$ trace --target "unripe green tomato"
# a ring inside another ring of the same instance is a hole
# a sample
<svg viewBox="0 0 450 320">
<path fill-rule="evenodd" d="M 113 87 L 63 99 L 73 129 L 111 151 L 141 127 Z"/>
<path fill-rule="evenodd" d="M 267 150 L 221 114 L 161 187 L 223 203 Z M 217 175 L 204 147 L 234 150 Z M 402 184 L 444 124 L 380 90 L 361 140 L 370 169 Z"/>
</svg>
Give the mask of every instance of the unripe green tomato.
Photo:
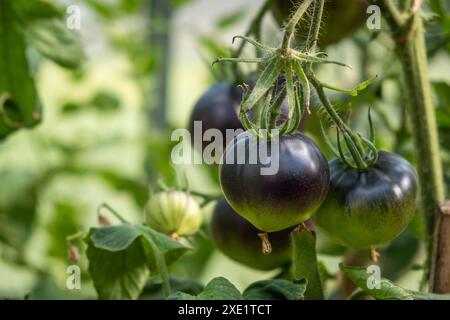
<svg viewBox="0 0 450 320">
<path fill-rule="evenodd" d="M 163 233 L 175 236 L 180 236 L 191 235 L 197 232 L 202 222 L 202 216 L 200 207 L 193 197 L 190 196 L 189 193 L 180 191 L 165 191 L 153 195 L 148 202 L 145 208 L 145 221 L 147 225 L 156 230 Z"/>
<path fill-rule="evenodd" d="M 330 188 L 326 199 L 313 218 L 317 225 L 345 246 L 357 249 L 362 249 L 387 243 L 395 238 L 405 229 L 412 219 L 416 208 L 418 183 L 414 169 L 409 162 L 398 155 L 383 151 L 379 151 L 377 163 L 363 171 L 350 168 L 337 159 L 331 161 L 329 166 L 331 174 Z"/>
<path fill-rule="evenodd" d="M 368 4 L 366 0 L 327 0 L 325 3 L 322 26 L 319 41 L 319 47 L 325 47 L 331 44 L 336 43 L 353 34 L 361 28 L 366 20 L 366 11 Z M 302 2 L 302 0 L 274 0 L 272 12 L 277 22 L 281 25 L 286 22 L 289 17 Z M 297 34 L 304 42 L 309 31 L 309 23 L 301 23 Z"/>
</svg>

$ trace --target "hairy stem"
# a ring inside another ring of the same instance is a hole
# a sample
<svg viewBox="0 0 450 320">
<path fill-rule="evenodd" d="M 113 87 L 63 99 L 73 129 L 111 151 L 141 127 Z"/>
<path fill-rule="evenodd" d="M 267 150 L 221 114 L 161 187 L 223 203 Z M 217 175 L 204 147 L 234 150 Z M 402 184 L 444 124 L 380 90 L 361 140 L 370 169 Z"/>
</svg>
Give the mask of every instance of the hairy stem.
<svg viewBox="0 0 450 320">
<path fill-rule="evenodd" d="M 304 0 L 299 6 L 294 14 L 288 22 L 285 27 L 285 33 L 283 38 L 282 45 L 281 47 L 283 52 L 287 52 L 290 48 L 292 39 L 293 39 L 295 31 L 295 28 L 310 5 L 312 4 L 313 0 Z"/>
<path fill-rule="evenodd" d="M 325 3 L 325 0 L 319 0 L 315 2 L 314 7 L 314 13 L 312 21 L 307 40 L 307 46 L 309 46 L 309 50 L 312 54 L 316 51 L 317 43 L 319 36 L 322 19 L 323 12 Z M 308 67 L 310 70 L 312 66 L 312 63 L 310 63 Z"/>
<path fill-rule="evenodd" d="M 402 67 L 407 99 L 407 108 L 411 124 L 414 143 L 416 161 L 421 194 L 421 208 L 426 220 L 428 250 L 425 274 L 429 282 L 429 291 L 439 293 L 450 292 L 450 285 L 443 289 L 439 284 L 439 275 L 450 273 L 450 268 L 441 271 L 441 265 L 436 263 L 439 257 L 450 255 L 449 249 L 443 252 L 438 252 L 443 237 L 448 236 L 439 233 L 441 220 L 439 207 L 444 198 L 444 189 L 437 128 L 435 114 L 431 97 L 431 88 L 427 73 L 427 61 L 422 18 L 421 20 L 418 8 L 412 12 L 412 16 L 407 19 L 403 19 L 390 0 L 372 1 L 381 6 L 384 15 L 392 31 L 392 37 L 396 45 L 396 51 Z"/>
</svg>

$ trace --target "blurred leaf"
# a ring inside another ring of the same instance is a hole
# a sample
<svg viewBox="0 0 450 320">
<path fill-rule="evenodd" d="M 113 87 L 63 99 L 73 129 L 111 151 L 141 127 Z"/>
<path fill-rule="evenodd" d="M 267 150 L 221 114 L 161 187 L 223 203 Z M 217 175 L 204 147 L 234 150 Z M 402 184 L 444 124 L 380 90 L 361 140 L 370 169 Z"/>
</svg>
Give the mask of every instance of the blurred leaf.
<svg viewBox="0 0 450 320">
<path fill-rule="evenodd" d="M 373 277 L 373 274 L 367 272 L 367 269 L 364 267 L 351 267 L 340 264 L 339 266 L 342 272 L 343 272 L 350 278 L 353 283 L 361 289 L 367 294 L 373 297 L 378 300 L 413 300 L 414 298 L 411 292 L 396 285 L 392 282 L 384 278 L 380 278 L 380 289 L 372 288 L 374 289 L 369 289 L 367 285 L 368 281 Z"/>
<path fill-rule="evenodd" d="M 216 57 L 226 57 L 230 55 L 230 52 L 228 48 L 224 46 L 221 42 L 212 37 L 204 36 L 203 36 L 198 39 L 199 44 L 207 51 L 209 56 Z"/>
<path fill-rule="evenodd" d="M 22 253 L 22 249 L 32 232 L 36 218 L 38 199 L 38 184 L 39 180 L 35 177 L 26 172 L 18 171 L 5 171 L 0 174 L 0 241 L 6 243 Z"/>
<path fill-rule="evenodd" d="M 15 0 L 11 2 L 15 12 L 21 20 L 23 24 L 29 23 L 31 21 L 42 19 L 62 18 L 63 14 L 57 8 L 46 1 L 36 0 L 31 1 L 29 0 Z"/>
<path fill-rule="evenodd" d="M 380 269 L 383 270 L 383 275 L 390 279 L 394 280 L 404 274 L 411 266 L 417 254 L 420 247 L 420 243 L 417 237 L 414 236 L 411 231 L 405 230 L 401 235 L 392 241 L 388 247 L 381 249 L 380 253 L 383 258 L 380 262 Z"/>
<path fill-rule="evenodd" d="M 120 107 L 120 101 L 118 97 L 112 93 L 103 91 L 99 91 L 94 97 L 91 102 L 91 105 L 95 107 L 98 111 L 104 112 L 108 112 L 117 111 Z"/>
<path fill-rule="evenodd" d="M 121 0 L 119 7 L 119 9 L 123 12 L 127 14 L 130 14 L 138 12 L 142 7 L 143 1 L 141 0 Z"/>
<path fill-rule="evenodd" d="M 190 240 L 193 244 L 194 250 L 182 256 L 179 261 L 170 268 L 170 272 L 175 275 L 182 278 L 199 279 L 208 263 L 207 263 L 214 252 L 215 248 L 210 238 L 204 235 L 208 233 L 208 227 L 210 226 L 203 225 L 201 232 L 197 232 L 195 235 L 190 238 Z"/>
<path fill-rule="evenodd" d="M 101 15 L 103 18 L 108 19 L 113 19 L 117 12 L 114 7 L 100 0 L 85 0 L 85 3 L 95 10 L 97 14 Z"/>
<path fill-rule="evenodd" d="M 84 106 L 83 104 L 72 102 L 66 102 L 62 107 L 62 113 L 67 114 L 73 114 L 81 111 L 82 109 L 83 111 Z"/>
<path fill-rule="evenodd" d="M 78 34 L 68 29 L 63 20 L 59 19 L 48 19 L 46 20 L 37 20 L 27 27 L 27 37 L 31 46 L 41 53 L 44 56 L 63 67 L 75 69 L 80 67 L 84 59 L 84 54 L 80 39 Z"/>
<path fill-rule="evenodd" d="M 142 183 L 133 179 L 120 174 L 113 171 L 107 170 L 101 170 L 98 174 L 109 184 L 114 188 L 120 191 L 124 191 L 129 193 L 133 197 L 135 202 L 137 206 L 143 208 L 148 200 L 149 194 L 149 189 Z"/>
<path fill-rule="evenodd" d="M 67 245 L 66 240 L 67 236 L 74 234 L 83 228 L 79 220 L 80 214 L 79 209 L 77 205 L 73 203 L 58 202 L 54 204 L 54 211 L 51 219 L 47 227 L 48 232 L 50 237 L 49 252 L 50 255 L 67 262 Z"/>
<path fill-rule="evenodd" d="M 256 282 L 250 285 L 243 293 L 243 297 L 248 300 L 303 300 L 307 285 L 307 281 L 304 279 L 296 283 L 287 280 L 281 279 L 270 279 Z"/>
<path fill-rule="evenodd" d="M 24 37 L 19 26 L 19 22 L 11 6 L 12 1 L 6 0 L 0 0 L 0 103 L 0 139 L 4 138 L 10 133 L 22 127 L 30 127 L 36 124 L 40 119 L 40 112 L 37 94 L 34 82 L 29 71 L 29 65 L 26 56 L 26 50 Z"/>
<path fill-rule="evenodd" d="M 78 68 L 81 64 L 84 57 L 83 50 L 79 36 L 75 31 L 71 30 L 67 27 L 64 15 L 54 6 L 48 2 L 37 0 L 32 1 L 26 0 L 17 0 L 13 5 L 15 12 L 20 19 L 22 25 L 27 36 L 28 43 L 43 55 L 49 59 L 66 68 Z"/>
<path fill-rule="evenodd" d="M 240 22 L 247 14 L 246 10 L 242 9 L 244 8 L 239 8 L 233 12 L 224 16 L 220 17 L 216 22 L 216 26 L 218 29 L 222 29 L 222 30 L 233 26 Z"/>
<path fill-rule="evenodd" d="M 145 285 L 150 274 L 159 273 L 159 264 L 164 262 L 168 265 L 172 263 L 188 250 L 188 248 L 166 236 L 143 225 L 122 224 L 117 226 L 91 229 L 86 241 L 88 245 L 87 255 L 89 260 L 89 270 L 100 299 L 137 299 Z"/>
<path fill-rule="evenodd" d="M 175 7 L 187 4 L 188 3 L 192 2 L 192 0 L 170 0 L 171 5 Z"/>
<path fill-rule="evenodd" d="M 177 292 L 171 295 L 168 299 L 175 300 L 242 300 L 242 296 L 235 286 L 226 279 L 222 277 L 218 277 L 211 280 L 206 286 L 204 290 L 200 294 L 195 296 L 181 292 Z"/>
<path fill-rule="evenodd" d="M 170 280 L 170 284 L 171 290 L 175 292 L 178 291 L 188 294 L 192 295 L 196 295 L 200 294 L 203 290 L 203 285 L 195 281 L 187 279 L 179 279 L 171 277 Z M 163 293 L 161 289 L 161 281 L 160 277 L 152 277 L 147 283 L 139 299 L 150 300 L 160 299 L 164 299 Z M 183 264 L 180 262 L 176 264 Z"/>
</svg>

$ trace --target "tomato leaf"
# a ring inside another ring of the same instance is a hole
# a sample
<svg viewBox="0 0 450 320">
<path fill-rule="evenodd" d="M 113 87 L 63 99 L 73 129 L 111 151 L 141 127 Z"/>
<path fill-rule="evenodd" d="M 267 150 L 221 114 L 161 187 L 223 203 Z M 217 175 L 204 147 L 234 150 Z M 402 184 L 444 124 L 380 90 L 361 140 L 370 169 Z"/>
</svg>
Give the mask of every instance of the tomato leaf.
<svg viewBox="0 0 450 320">
<path fill-rule="evenodd" d="M 218 277 L 211 280 L 200 294 L 196 296 L 181 292 L 178 292 L 170 296 L 169 299 L 174 300 L 242 300 L 243 298 L 241 294 L 235 286 L 226 279 L 222 277 Z"/>
<path fill-rule="evenodd" d="M 21 31 L 18 20 L 11 7 L 11 1 L 5 0 L 0 0 L 0 140 L 12 132 L 22 127 L 30 127 L 36 124 L 40 118 L 40 112 L 37 94 L 35 86 L 29 70 L 29 65 L 26 56 L 26 50 L 24 37 Z"/>
<path fill-rule="evenodd" d="M 243 297 L 248 300 L 303 300 L 307 285 L 307 282 L 304 278 L 296 283 L 287 280 L 281 279 L 271 279 L 269 280 L 264 280 L 256 282 L 250 285 L 243 293 Z"/>
<path fill-rule="evenodd" d="M 100 299 L 137 299 L 145 285 L 150 274 L 159 273 L 159 261 L 162 256 L 167 265 L 171 264 L 186 252 L 189 248 L 163 234 L 142 225 L 123 224 L 115 226 L 91 229 L 88 236 L 85 240 L 88 245 L 87 255 L 89 260 L 89 271 Z"/>
<path fill-rule="evenodd" d="M 39 20 L 31 24 L 27 30 L 27 37 L 29 44 L 42 54 L 42 55 L 63 67 L 73 69 L 79 68 L 84 58 L 84 54 L 78 34 L 68 29 L 63 21 L 59 19 L 51 19 L 49 20 Z"/>
<path fill-rule="evenodd" d="M 341 271 L 345 273 L 350 279 L 353 283 L 361 289 L 367 294 L 373 297 L 378 300 L 413 300 L 414 296 L 411 292 L 403 288 L 384 278 L 379 279 L 379 289 L 375 288 L 369 289 L 367 284 L 372 280 L 369 278 L 375 276 L 371 273 L 364 267 L 355 267 L 345 266 L 342 264 L 339 265 Z"/>
<path fill-rule="evenodd" d="M 80 67 L 84 58 L 84 54 L 79 35 L 74 31 L 69 29 L 66 24 L 64 16 L 59 10 L 50 3 L 42 1 L 16 0 L 13 6 L 15 12 L 19 19 L 27 37 L 28 44 L 34 48 L 47 58 L 53 61 L 63 67 L 72 69 Z"/>
<path fill-rule="evenodd" d="M 240 22 L 245 18 L 248 13 L 246 9 L 244 8 L 240 8 L 229 14 L 227 14 L 219 18 L 219 19 L 216 23 L 216 27 L 221 30 L 229 28 L 236 25 L 236 24 Z"/>
<path fill-rule="evenodd" d="M 0 173 L 0 242 L 5 244 L 16 250 L 19 255 L 23 254 L 27 241 L 31 236 L 36 219 L 38 200 L 38 186 L 39 178 L 27 171 L 17 170 L 5 170 Z"/>
<path fill-rule="evenodd" d="M 270 88 L 278 79 L 280 72 L 281 63 L 279 58 L 275 57 L 270 60 L 261 74 L 251 92 L 246 99 L 242 102 L 241 107 L 241 111 L 245 112 L 249 111 L 268 91 Z"/>
</svg>

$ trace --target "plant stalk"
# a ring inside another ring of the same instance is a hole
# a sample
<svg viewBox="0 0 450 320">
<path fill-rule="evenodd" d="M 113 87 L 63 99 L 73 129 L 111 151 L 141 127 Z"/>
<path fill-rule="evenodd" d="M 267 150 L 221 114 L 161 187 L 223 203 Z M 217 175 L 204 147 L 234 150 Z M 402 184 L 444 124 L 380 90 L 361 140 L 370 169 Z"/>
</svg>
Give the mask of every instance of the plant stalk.
<svg viewBox="0 0 450 320">
<path fill-rule="evenodd" d="M 293 273 L 294 280 L 306 279 L 308 282 L 305 294 L 305 299 L 310 300 L 324 300 L 324 295 L 318 267 L 316 249 L 316 236 L 314 232 L 307 229 L 303 224 L 298 227 L 291 234 L 293 258 L 294 275 Z"/>
<path fill-rule="evenodd" d="M 286 25 L 283 39 L 281 47 L 283 52 L 286 53 L 288 52 L 291 46 L 291 42 L 294 36 L 295 32 L 295 28 L 310 5 L 312 4 L 313 0 L 305 0 L 305 1 L 301 3 L 294 14 L 291 18 Z"/>
<path fill-rule="evenodd" d="M 431 96 L 431 88 L 427 73 L 427 60 L 422 19 L 419 13 L 419 7 L 414 0 L 416 10 L 406 19 L 399 15 L 392 1 L 386 0 L 372 1 L 380 6 L 392 32 L 392 37 L 395 43 L 397 55 L 402 65 L 407 101 L 407 109 L 411 123 L 417 166 L 417 171 L 420 185 L 421 209 L 425 217 L 427 234 L 427 258 L 424 276 L 428 279 L 429 292 L 444 293 L 450 292 L 450 282 L 444 289 L 439 282 L 443 274 L 450 278 L 450 267 L 443 271 L 442 264 L 436 263 L 440 258 L 450 256 L 450 248 L 443 250 L 441 243 L 448 234 L 440 234 L 441 224 L 440 205 L 444 198 L 444 188 L 437 127 L 435 114 Z"/>
</svg>

